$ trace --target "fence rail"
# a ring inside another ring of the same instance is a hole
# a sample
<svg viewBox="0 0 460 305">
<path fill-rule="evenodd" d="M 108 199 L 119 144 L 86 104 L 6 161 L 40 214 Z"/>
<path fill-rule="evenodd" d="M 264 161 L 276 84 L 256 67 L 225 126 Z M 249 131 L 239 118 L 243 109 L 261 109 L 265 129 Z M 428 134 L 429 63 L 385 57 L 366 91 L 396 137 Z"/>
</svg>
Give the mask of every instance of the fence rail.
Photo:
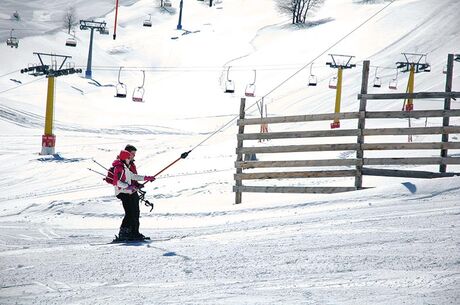
<svg viewBox="0 0 460 305">
<path fill-rule="evenodd" d="M 460 173 L 446 172 L 446 165 L 460 165 L 460 157 L 448 156 L 447 151 L 453 149 L 460 149 L 460 142 L 449 141 L 449 134 L 460 134 L 460 126 L 451 125 L 449 119 L 453 117 L 460 117 L 460 109 L 450 109 L 450 99 L 460 97 L 460 92 L 453 92 L 451 88 L 453 65 L 453 55 L 450 54 L 448 60 L 448 74 L 446 78 L 446 92 L 389 93 L 381 94 L 367 94 L 370 62 L 364 61 L 361 92 L 358 96 L 360 103 L 359 112 L 353 112 L 284 116 L 261 118 L 245 118 L 245 99 L 241 98 L 240 116 L 237 122 L 238 127 L 235 169 L 235 185 L 233 189 L 236 194 L 235 203 L 241 203 L 242 192 L 279 193 L 335 193 L 362 189 L 362 175 L 390 177 L 433 178 L 452 176 Z M 245 126 L 264 124 L 286 124 L 321 121 L 334 119 L 357 120 L 357 129 L 310 130 L 302 131 L 245 133 Z M 383 111 L 366 111 L 368 100 L 411 99 L 444 99 L 444 110 Z M 250 180 L 324 178 L 340 178 L 342 177 L 355 177 L 355 186 L 316 186 L 312 187 L 290 186 L 251 186 L 243 185 L 243 181 Z M 243 161 L 243 155 L 319 152 L 327 152 L 352 151 L 356 153 L 356 158 L 342 159 L 253 161 Z M 428 118 L 437 117 L 442 118 L 442 126 L 437 127 L 385 128 L 366 128 L 366 120 L 371 119 L 408 119 L 421 117 Z M 356 143 L 311 144 L 301 145 L 282 145 L 244 146 L 244 141 L 314 138 L 337 138 L 339 137 L 356 137 Z M 443 138 L 438 142 L 376 142 L 379 136 L 403 136 L 419 135 L 439 135 Z M 368 166 L 398 166 L 419 165 L 439 165 L 439 172 L 420 171 L 404 169 L 369 168 Z M 363 157 L 366 151 L 405 151 L 405 157 L 385 157 L 375 158 Z M 440 150 L 440 157 L 409 156 L 409 151 Z M 365 143 L 366 136 L 372 136 L 372 143 Z M 329 169 L 306 170 L 311 167 L 324 167 Z M 281 170 L 284 168 L 305 168 L 301 170 Z M 279 171 L 261 171 L 274 167 Z M 260 169 L 255 172 L 242 172 L 250 169 Z"/>
</svg>

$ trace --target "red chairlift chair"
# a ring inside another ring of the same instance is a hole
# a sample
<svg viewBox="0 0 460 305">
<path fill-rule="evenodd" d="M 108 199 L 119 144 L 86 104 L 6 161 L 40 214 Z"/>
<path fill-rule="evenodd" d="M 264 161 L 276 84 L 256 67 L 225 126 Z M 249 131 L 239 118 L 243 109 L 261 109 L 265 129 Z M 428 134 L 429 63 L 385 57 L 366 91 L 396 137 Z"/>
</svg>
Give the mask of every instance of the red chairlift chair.
<svg viewBox="0 0 460 305">
<path fill-rule="evenodd" d="M 332 89 L 337 89 L 337 76 L 334 76 L 330 79 L 329 84 L 329 88 Z"/>
<path fill-rule="evenodd" d="M 389 89 L 396 90 L 397 88 L 397 79 L 392 79 L 389 84 Z"/>
</svg>

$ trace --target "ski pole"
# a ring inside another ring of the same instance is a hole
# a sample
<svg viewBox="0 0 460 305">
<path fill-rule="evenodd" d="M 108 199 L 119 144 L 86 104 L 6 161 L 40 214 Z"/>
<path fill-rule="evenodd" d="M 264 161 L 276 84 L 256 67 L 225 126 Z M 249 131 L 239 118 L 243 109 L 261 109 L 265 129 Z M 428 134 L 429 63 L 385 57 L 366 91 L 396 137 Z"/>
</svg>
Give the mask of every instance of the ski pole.
<svg viewBox="0 0 460 305">
<path fill-rule="evenodd" d="M 96 161 L 97 160 L 92 159 L 92 161 L 99 165 L 99 166 L 103 168 L 103 169 L 108 171 L 108 169 L 103 166 L 103 165 Z"/>
<path fill-rule="evenodd" d="M 97 171 L 90 168 L 87 168 L 87 169 L 100 175 L 105 177 L 106 175 Z"/>
<path fill-rule="evenodd" d="M 86 168 L 89 170 L 100 175 L 104 177 L 103 180 L 107 182 L 107 179 L 105 174 L 101 173 L 90 168 Z"/>
</svg>

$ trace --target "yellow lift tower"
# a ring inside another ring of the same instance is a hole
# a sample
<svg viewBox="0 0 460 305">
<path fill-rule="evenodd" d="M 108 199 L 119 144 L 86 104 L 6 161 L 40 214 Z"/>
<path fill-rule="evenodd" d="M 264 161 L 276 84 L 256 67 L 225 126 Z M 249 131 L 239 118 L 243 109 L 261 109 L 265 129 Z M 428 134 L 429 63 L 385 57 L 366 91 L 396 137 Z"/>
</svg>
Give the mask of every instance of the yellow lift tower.
<svg viewBox="0 0 460 305">
<path fill-rule="evenodd" d="M 336 89 L 335 110 L 335 114 L 340 113 L 341 97 L 342 89 L 342 80 L 343 70 L 352 68 L 357 66 L 350 63 L 354 56 L 346 55 L 333 54 L 329 54 L 333 61 L 325 63 L 332 68 L 338 69 L 337 76 L 332 78 L 328 85 L 332 89 Z M 337 115 L 331 124 L 331 128 L 340 128 L 340 121 Z"/>
<path fill-rule="evenodd" d="M 409 71 L 409 77 L 407 86 L 406 93 L 413 93 L 415 85 L 415 73 L 426 72 L 431 72 L 431 67 L 427 61 L 427 54 L 411 53 L 401 53 L 405 57 L 405 61 L 401 61 L 396 63 L 398 69 L 403 69 L 400 71 L 404 73 Z M 413 99 L 407 99 L 407 102 L 405 99 L 403 107 L 405 111 L 413 111 Z"/>
<path fill-rule="evenodd" d="M 46 76 L 48 79 L 46 108 L 44 133 L 42 137 L 42 144 L 41 155 L 50 155 L 55 153 L 55 147 L 56 137 L 53 133 L 54 107 L 55 77 L 77 73 L 81 73 L 82 69 L 75 69 L 72 63 L 66 63 L 66 60 L 72 56 L 41 53 L 34 52 L 32 53 L 38 56 L 40 64 L 30 66 L 21 70 L 21 73 L 28 73 L 36 77 L 39 76 Z M 50 65 L 45 64 L 42 58 L 46 56 L 50 57 Z M 58 67 L 57 58 L 61 59 L 61 63 Z"/>
</svg>

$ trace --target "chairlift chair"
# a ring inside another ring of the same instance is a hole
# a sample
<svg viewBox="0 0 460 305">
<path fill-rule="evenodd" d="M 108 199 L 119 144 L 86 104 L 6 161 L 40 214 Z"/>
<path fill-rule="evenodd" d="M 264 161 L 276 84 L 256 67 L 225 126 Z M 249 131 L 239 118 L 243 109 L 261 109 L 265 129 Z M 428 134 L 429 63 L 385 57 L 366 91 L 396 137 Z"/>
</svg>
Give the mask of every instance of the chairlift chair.
<svg viewBox="0 0 460 305">
<path fill-rule="evenodd" d="M 431 66 L 427 61 L 427 56 L 425 56 L 425 62 L 422 66 L 423 72 L 431 72 Z"/>
<path fill-rule="evenodd" d="M 151 27 L 152 25 L 151 18 L 151 14 L 149 14 L 149 19 L 144 20 L 143 25 L 145 27 Z"/>
<path fill-rule="evenodd" d="M 245 92 L 245 96 L 250 97 L 254 97 L 255 95 L 255 84 L 248 84 L 246 87 Z"/>
<path fill-rule="evenodd" d="M 389 89 L 391 89 L 396 90 L 397 88 L 397 79 L 392 79 L 389 84 Z"/>
<path fill-rule="evenodd" d="M 330 79 L 329 84 L 329 88 L 332 89 L 336 89 L 337 87 L 337 76 L 334 76 Z"/>
<path fill-rule="evenodd" d="M 65 45 L 71 47 L 75 47 L 77 46 L 77 42 L 75 38 L 75 30 L 73 36 L 74 37 L 71 37 L 67 38 L 66 43 Z"/>
<path fill-rule="evenodd" d="M 12 48 L 14 48 L 12 47 L 18 48 L 19 42 L 18 38 L 14 37 L 13 34 L 14 29 L 12 29 L 10 33 L 10 37 L 8 38 L 7 39 L 6 44 Z"/>
<path fill-rule="evenodd" d="M 132 99 L 135 102 L 144 102 L 143 98 L 145 91 L 146 90 L 142 87 L 138 87 L 134 89 Z"/>
<path fill-rule="evenodd" d="M 126 98 L 127 94 L 127 86 L 120 81 L 120 76 L 122 68 L 123 67 L 120 67 L 118 75 L 118 83 L 116 86 L 116 93 L 115 97 L 120 98 Z"/>
<path fill-rule="evenodd" d="M 313 62 L 310 67 L 310 74 L 309 79 L 308 86 L 316 86 L 317 84 L 317 78 L 316 76 L 312 74 L 312 70 Z"/>
<path fill-rule="evenodd" d="M 234 93 L 235 89 L 235 87 L 233 81 L 229 79 L 229 73 L 231 66 L 229 66 L 227 70 L 227 79 L 225 85 L 225 93 Z"/>
<path fill-rule="evenodd" d="M 235 88 L 234 84 L 232 80 L 227 80 L 225 86 L 225 93 L 234 93 L 235 89 Z"/>
<path fill-rule="evenodd" d="M 376 67 L 375 72 L 374 80 L 373 85 L 373 87 L 378 88 L 382 87 L 381 86 L 381 81 L 380 77 L 377 76 L 378 68 L 379 67 Z"/>
<path fill-rule="evenodd" d="M 390 81 L 389 85 L 389 89 L 396 90 L 397 88 L 398 77 L 399 71 L 397 67 L 396 70 L 396 74 L 394 78 Z"/>
<path fill-rule="evenodd" d="M 172 7 L 172 4 L 170 0 L 164 0 L 163 3 L 163 7 Z"/>
<path fill-rule="evenodd" d="M 247 85 L 245 91 L 245 96 L 250 97 L 254 97 L 255 95 L 255 90 L 256 74 L 256 70 L 252 70 L 254 71 L 254 77 L 253 82 Z"/>
<path fill-rule="evenodd" d="M 142 85 L 138 87 L 133 90 L 132 100 L 135 102 L 144 102 L 143 98 L 145 91 L 144 87 L 143 89 L 145 82 L 145 72 L 146 71 L 142 70 L 143 74 L 143 81 Z"/>
<path fill-rule="evenodd" d="M 120 83 L 116 85 L 116 93 L 115 97 L 120 98 L 126 98 L 127 94 L 127 86 L 125 85 L 126 84 Z"/>
<path fill-rule="evenodd" d="M 77 43 L 75 39 L 71 37 L 67 39 L 65 45 L 71 47 L 76 47 L 77 45 Z"/>
</svg>

